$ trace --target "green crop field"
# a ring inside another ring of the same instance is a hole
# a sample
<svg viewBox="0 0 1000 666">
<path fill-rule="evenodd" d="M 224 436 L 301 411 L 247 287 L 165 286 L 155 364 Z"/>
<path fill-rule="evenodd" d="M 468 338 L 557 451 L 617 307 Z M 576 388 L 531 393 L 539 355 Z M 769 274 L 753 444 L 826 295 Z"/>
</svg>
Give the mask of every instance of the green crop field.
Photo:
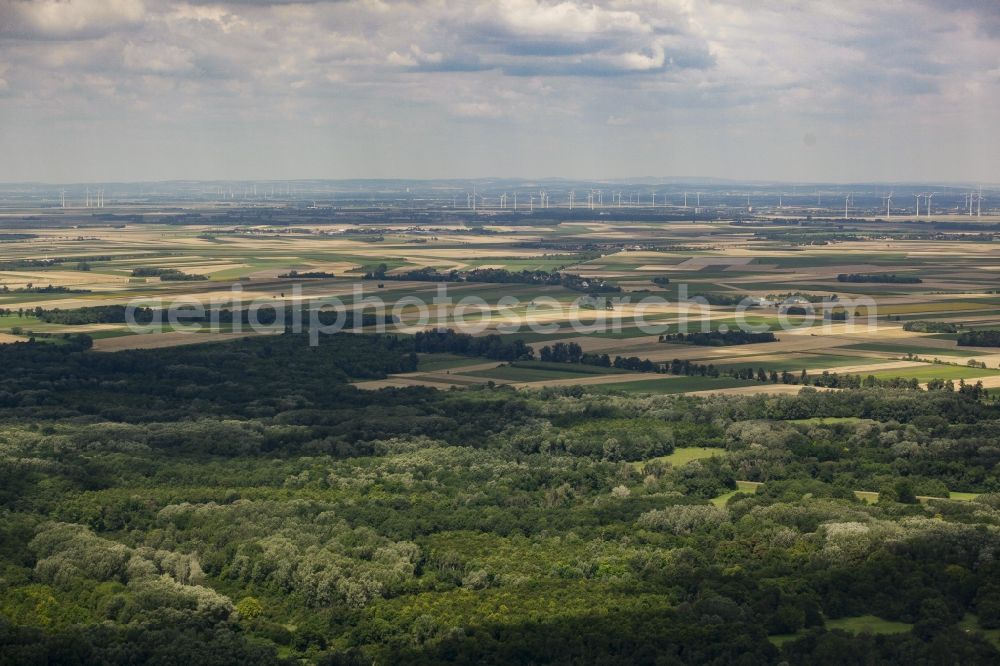
<svg viewBox="0 0 1000 666">
<path fill-rule="evenodd" d="M 962 379 L 967 380 L 1000 374 L 999 370 L 975 368 L 964 366 L 927 363 L 916 367 L 901 368 L 870 373 L 878 378 L 903 378 L 910 379 L 914 378 L 921 382 L 926 382 L 932 379 L 955 380 Z"/>
<path fill-rule="evenodd" d="M 483 361 L 474 357 L 463 356 L 441 353 L 443 354 L 424 354 L 419 356 L 418 370 L 422 372 L 436 372 L 480 363 Z"/>
<path fill-rule="evenodd" d="M 866 343 L 843 346 L 838 349 L 847 350 L 871 351 L 902 355 L 911 354 L 923 357 L 948 356 L 970 357 L 981 355 L 981 353 L 958 348 L 944 347 L 946 348 L 920 345 L 918 340 L 913 345 L 903 341 L 896 343 Z"/>
<path fill-rule="evenodd" d="M 881 359 L 874 358 L 833 354 L 791 355 L 784 356 L 780 354 L 776 354 L 765 360 L 758 360 L 742 362 L 734 361 L 715 365 L 718 369 L 722 370 L 742 368 L 751 368 L 755 371 L 761 367 L 766 371 L 788 371 L 813 370 L 819 368 L 834 368 L 838 366 L 861 365 L 868 363 L 878 363 Z"/>
</svg>

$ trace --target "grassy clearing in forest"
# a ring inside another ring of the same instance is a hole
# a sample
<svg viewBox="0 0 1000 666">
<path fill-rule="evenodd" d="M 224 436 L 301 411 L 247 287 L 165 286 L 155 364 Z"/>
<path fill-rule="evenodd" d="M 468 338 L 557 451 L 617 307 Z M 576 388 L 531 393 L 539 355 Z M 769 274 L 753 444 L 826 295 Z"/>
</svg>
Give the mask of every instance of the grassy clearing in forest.
<svg viewBox="0 0 1000 666">
<path fill-rule="evenodd" d="M 839 630 L 854 634 L 896 634 L 909 632 L 912 628 L 912 624 L 902 622 L 887 620 L 871 615 L 859 616 L 826 620 L 825 626 L 828 631 Z M 768 637 L 771 642 L 779 646 L 786 642 L 794 640 L 805 634 L 804 630 L 794 634 L 773 635 Z"/>
<path fill-rule="evenodd" d="M 726 453 L 725 449 L 710 447 L 686 447 L 682 448 L 676 448 L 674 452 L 666 456 L 662 456 L 643 461 L 638 461 L 630 463 L 636 470 L 641 471 L 647 464 L 654 463 L 666 463 L 675 467 L 683 465 L 693 461 L 712 457 Z"/>
</svg>

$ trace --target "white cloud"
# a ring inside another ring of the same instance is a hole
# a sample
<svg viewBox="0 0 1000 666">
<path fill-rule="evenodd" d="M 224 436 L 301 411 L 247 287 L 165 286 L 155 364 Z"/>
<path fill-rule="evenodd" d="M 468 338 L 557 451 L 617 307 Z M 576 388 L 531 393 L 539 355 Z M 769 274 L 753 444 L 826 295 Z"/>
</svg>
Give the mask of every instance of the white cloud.
<svg viewBox="0 0 1000 666">
<path fill-rule="evenodd" d="M 459 116 L 475 118 L 497 118 L 504 115 L 501 108 L 491 103 L 479 101 L 481 102 L 462 102 L 455 105 L 454 110 L 455 114 Z"/>
<path fill-rule="evenodd" d="M 125 44 L 123 51 L 123 61 L 126 68 L 134 71 L 158 73 L 162 74 L 186 72 L 192 69 L 194 55 L 190 50 L 169 44 L 155 43 L 136 44 L 131 41 Z"/>
<path fill-rule="evenodd" d="M 362 148 L 319 152 L 329 132 L 348 145 L 376 126 L 387 151 L 404 144 L 439 161 L 438 173 L 452 173 L 463 165 L 440 147 L 462 141 L 480 141 L 488 155 L 502 155 L 516 139 L 525 165 L 552 164 L 559 154 L 568 171 L 584 162 L 574 151 L 607 151 L 608 159 L 585 158 L 617 173 L 656 173 L 661 163 L 639 151 L 617 152 L 637 135 L 660 132 L 745 148 L 746 158 L 719 150 L 697 150 L 690 167 L 704 173 L 747 167 L 806 176 L 775 151 L 783 133 L 798 137 L 810 130 L 823 139 L 814 150 L 844 150 L 844 165 L 911 148 L 885 129 L 914 123 L 927 128 L 926 152 L 905 157 L 915 168 L 949 170 L 943 162 L 948 146 L 964 145 L 967 127 L 977 128 L 979 142 L 955 168 L 997 164 L 997 134 L 981 124 L 1000 103 L 1000 33 L 978 0 L 909 0 L 893 3 L 762 0 L 504 0 L 478 3 L 461 0 L 369 0 L 330 2 L 253 2 L 146 0 L 0 0 L 0 126 L 19 124 L 19 132 L 41 135 L 50 128 L 87 125 L 95 135 L 127 127 L 226 152 L 220 128 L 242 127 L 264 156 L 274 149 L 272 128 L 299 134 L 318 167 L 340 168 L 329 154 L 350 155 L 342 163 L 361 169 L 373 158 Z M 817 177 L 838 167 L 835 155 L 815 168 Z M 539 146 L 559 141 L 568 147 L 539 156 Z M 853 145 L 837 136 L 866 137 Z M 73 151 L 73 141 L 65 141 L 59 150 Z"/>
<path fill-rule="evenodd" d="M 418 63 L 417 59 L 412 54 L 406 53 L 400 53 L 396 51 L 391 51 L 387 57 L 386 60 L 389 65 L 400 67 L 415 67 Z"/>
<path fill-rule="evenodd" d="M 495 4 L 483 2 L 484 6 L 492 5 L 489 20 L 496 20 L 512 34 L 519 36 L 545 36 L 556 39 L 574 39 L 612 32 L 649 33 L 651 29 L 636 12 L 603 8 L 599 5 L 568 2 L 549 3 L 536 0 L 504 0 Z"/>
<path fill-rule="evenodd" d="M 107 34 L 123 27 L 135 25 L 143 19 L 145 12 L 142 0 L 3 0 L 0 4 L 0 34 L 12 35 L 20 37 L 58 39 L 84 38 Z"/>
</svg>

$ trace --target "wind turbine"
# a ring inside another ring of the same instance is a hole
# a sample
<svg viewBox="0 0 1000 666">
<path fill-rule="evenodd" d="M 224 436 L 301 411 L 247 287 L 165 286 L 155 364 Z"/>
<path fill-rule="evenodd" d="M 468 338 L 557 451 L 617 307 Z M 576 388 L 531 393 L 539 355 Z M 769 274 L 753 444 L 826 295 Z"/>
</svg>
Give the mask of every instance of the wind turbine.
<svg viewBox="0 0 1000 666">
<path fill-rule="evenodd" d="M 931 214 L 931 200 L 935 193 L 936 192 L 932 192 L 932 193 L 926 195 L 927 199 L 926 214 L 929 217 Z"/>
<path fill-rule="evenodd" d="M 688 202 L 687 200 L 688 194 L 685 190 L 684 195 L 684 208 L 686 209 L 688 206 Z"/>
<path fill-rule="evenodd" d="M 914 195 L 916 199 L 916 214 L 915 216 L 919 218 L 919 214 L 920 206 L 919 208 L 920 200 L 922 194 L 919 194 L 919 193 Z"/>
<path fill-rule="evenodd" d="M 884 196 L 886 203 L 886 217 L 889 218 L 891 217 L 890 206 L 893 194 L 893 191 Z"/>
<path fill-rule="evenodd" d="M 852 199 L 852 193 L 847 193 L 845 199 L 844 220 L 848 219 L 849 209 L 849 205 Z"/>
<path fill-rule="evenodd" d="M 982 193 L 982 186 L 979 186 L 977 201 L 977 217 L 981 217 L 981 213 Z"/>
</svg>

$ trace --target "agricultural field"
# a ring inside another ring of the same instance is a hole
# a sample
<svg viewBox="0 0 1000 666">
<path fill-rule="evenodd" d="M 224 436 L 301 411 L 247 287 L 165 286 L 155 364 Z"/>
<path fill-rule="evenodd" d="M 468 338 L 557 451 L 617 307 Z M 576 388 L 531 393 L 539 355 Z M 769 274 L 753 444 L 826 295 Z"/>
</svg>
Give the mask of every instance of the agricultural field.
<svg viewBox="0 0 1000 666">
<path fill-rule="evenodd" d="M 818 663 L 816 655 L 878 644 L 889 662 L 949 645 L 976 656 L 969 663 L 995 663 L 1000 604 L 994 585 L 1000 488 L 996 452 L 1000 348 L 958 347 L 953 333 L 917 332 L 982 328 L 1000 320 L 1000 262 L 988 241 L 928 241 L 901 220 L 896 231 L 861 221 L 815 245 L 792 240 L 817 225 L 719 220 L 614 220 L 456 215 L 397 221 L 278 208 L 262 221 L 259 211 L 150 212 L 124 221 L 45 214 L 1 222 L 31 237 L 4 244 L 0 267 L 0 450 L 4 455 L 0 635 L 17 650 L 45 636 L 82 654 L 111 655 L 124 641 L 162 647 L 215 642 L 236 663 L 478 663 L 500 635 L 547 661 L 587 661 L 580 646 L 633 663 L 680 648 L 692 663 Z M 921 283 L 840 282 L 844 273 L 918 274 Z M 972 255 L 984 270 L 954 270 Z M 138 313 L 137 327 L 124 321 L 126 306 Z"/>
<path fill-rule="evenodd" d="M 793 3 L 671 0 L 507 0 L 500 2 L 331 0 L 0 0 L 0 654 L 2 666 L 1000 666 L 1000 99 L 1000 0 Z"/>
<path fill-rule="evenodd" d="M 585 353 L 669 363 L 675 359 L 719 369 L 725 377 L 647 378 L 607 383 L 581 367 L 483 366 L 483 358 L 425 357 L 414 374 L 370 382 L 371 387 L 422 384 L 444 388 L 491 381 L 519 388 L 594 384 L 605 390 L 658 393 L 744 390 L 746 379 L 728 376 L 739 370 L 800 374 L 842 373 L 889 379 L 978 381 L 995 375 L 1000 365 L 1000 349 L 957 348 L 947 335 L 908 331 L 904 324 L 923 319 L 979 329 L 1000 323 L 1000 260 L 987 241 L 930 240 L 912 232 L 902 220 L 888 227 L 857 221 L 816 245 L 783 241 L 782 233 L 797 239 L 816 223 L 775 226 L 763 221 L 735 226 L 725 221 L 616 222 L 593 219 L 552 219 L 536 216 L 494 224 L 487 218 L 468 215 L 416 224 L 353 220 L 342 214 L 331 224 L 301 212 L 276 209 L 264 219 L 235 212 L 191 211 L 182 216 L 151 211 L 123 222 L 84 219 L 58 214 L 4 218 L 4 230 L 26 238 L 4 244 L 0 279 L 0 331 L 6 342 L 86 332 L 101 351 L 192 343 L 192 331 L 225 339 L 254 332 L 226 323 L 165 324 L 138 338 L 123 321 L 72 321 L 46 314 L 129 304 L 159 308 L 185 303 L 189 309 L 305 308 L 336 298 L 346 312 L 394 318 L 405 335 L 439 326 L 521 339 L 536 351 L 559 342 L 579 344 Z M 659 343 L 659 335 L 724 330 L 771 330 L 777 342 L 719 347 Z M 581 285 L 470 281 L 461 276 L 476 270 L 578 275 Z M 858 273 L 914 275 L 919 284 L 839 282 L 838 275 Z M 853 322 L 823 320 L 823 298 L 829 311 L 857 315 Z M 936 358 L 958 362 L 962 367 L 926 363 Z M 812 314 L 798 310 L 807 300 L 817 305 Z M 446 304 L 431 304 L 444 288 Z M 967 265 L 974 256 L 977 270 L 954 268 Z M 754 299 L 749 308 L 738 305 L 743 298 Z M 415 300 L 429 304 L 423 314 Z"/>
</svg>

